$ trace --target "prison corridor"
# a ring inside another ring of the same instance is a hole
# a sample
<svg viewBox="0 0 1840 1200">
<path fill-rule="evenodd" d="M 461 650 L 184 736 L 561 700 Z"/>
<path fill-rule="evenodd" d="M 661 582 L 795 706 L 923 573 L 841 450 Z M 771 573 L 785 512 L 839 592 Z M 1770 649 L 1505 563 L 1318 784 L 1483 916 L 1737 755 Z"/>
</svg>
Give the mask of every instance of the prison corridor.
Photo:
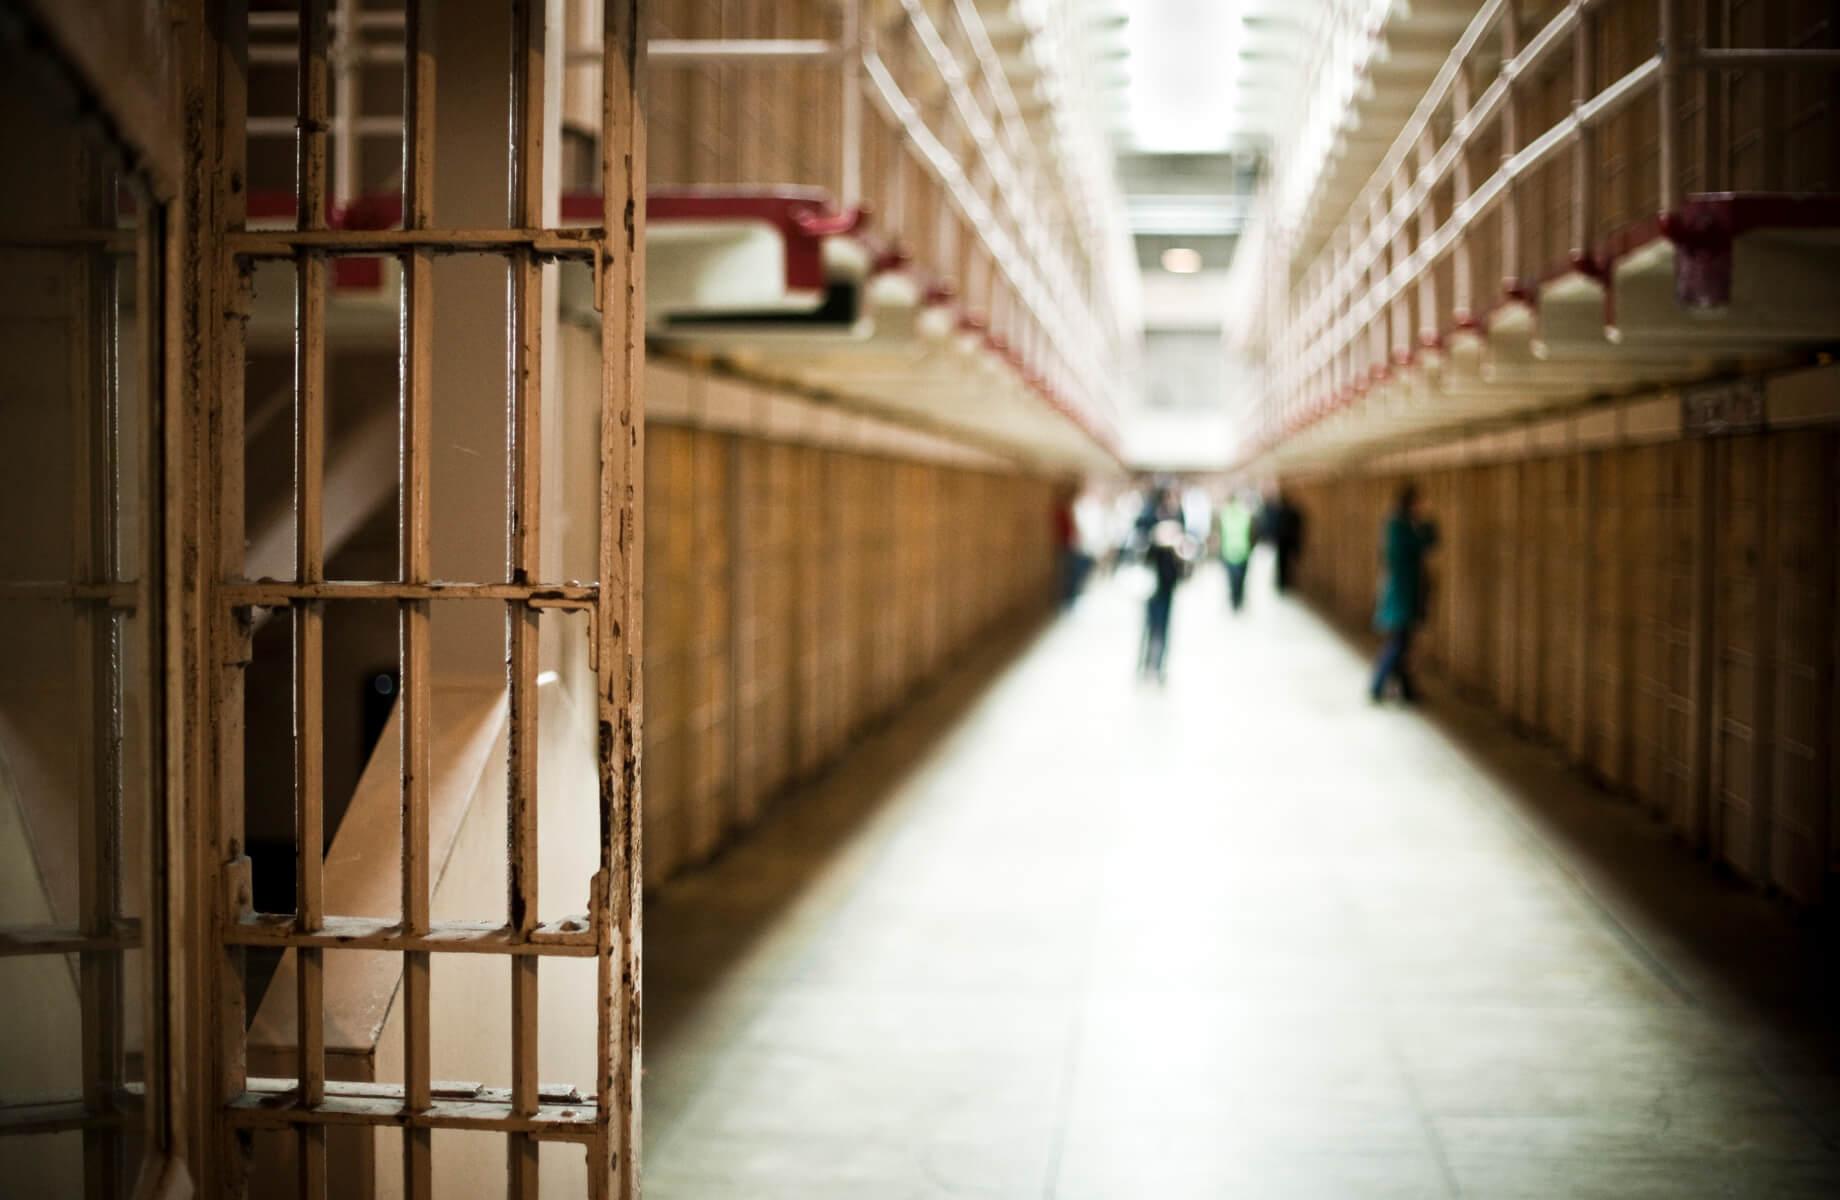
<svg viewBox="0 0 1840 1200">
<path fill-rule="evenodd" d="M 1808 937 L 1765 898 L 1715 876 L 1632 806 L 1608 802 L 1559 760 L 1434 687 L 1422 708 L 1369 704 L 1363 654 L 1299 601 L 1274 594 L 1267 564 L 1257 560 L 1245 612 L 1229 614 L 1218 568 L 1205 568 L 1177 594 L 1166 686 L 1133 675 L 1146 583 L 1128 570 L 1094 585 L 1072 611 L 1031 637 L 993 645 L 809 787 L 779 799 L 757 836 L 662 889 L 646 910 L 645 1192 L 658 1200 L 795 1197 L 1307 1198 L 1424 1197 L 1820 1197 L 1840 1194 L 1831 986 L 1810 978 Z"/>
</svg>

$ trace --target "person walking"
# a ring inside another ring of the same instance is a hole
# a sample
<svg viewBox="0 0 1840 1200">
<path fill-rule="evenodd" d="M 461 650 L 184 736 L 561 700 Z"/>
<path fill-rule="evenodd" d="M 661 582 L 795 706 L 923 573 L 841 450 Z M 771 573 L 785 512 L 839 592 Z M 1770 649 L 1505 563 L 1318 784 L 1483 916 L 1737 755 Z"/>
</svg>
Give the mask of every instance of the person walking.
<svg viewBox="0 0 1840 1200">
<path fill-rule="evenodd" d="M 1079 489 L 1069 482 L 1056 488 L 1051 515 L 1051 523 L 1059 571 L 1058 588 L 1060 605 L 1063 610 L 1071 608 L 1083 586 L 1089 560 L 1085 560 L 1074 509 Z"/>
<path fill-rule="evenodd" d="M 1191 549 L 1180 506 L 1172 497 L 1166 497 L 1158 509 L 1158 519 L 1150 530 L 1146 561 L 1153 575 L 1153 590 L 1146 604 L 1146 619 L 1139 660 L 1140 677 L 1166 682 L 1166 661 L 1168 634 L 1175 590 L 1184 576 Z"/>
<path fill-rule="evenodd" d="M 1217 514 L 1217 525 L 1219 552 L 1226 572 L 1230 607 L 1235 613 L 1242 608 L 1248 564 L 1255 540 L 1255 514 L 1238 493 L 1229 495 Z"/>
<path fill-rule="evenodd" d="M 1419 494 L 1411 482 L 1401 486 L 1395 507 L 1382 524 L 1380 544 L 1381 573 L 1376 605 L 1375 628 L 1385 639 L 1376 662 L 1370 692 L 1373 703 L 1381 702 L 1389 680 L 1396 680 L 1401 700 L 1411 703 L 1416 695 L 1410 672 L 1410 650 L 1415 629 L 1424 620 L 1427 595 L 1424 556 L 1438 542 L 1436 526 L 1422 518 L 1418 510 Z"/>
<path fill-rule="evenodd" d="M 1280 490 L 1264 506 L 1260 522 L 1262 537 L 1269 539 L 1274 548 L 1276 565 L 1275 578 L 1276 590 L 1281 593 L 1288 591 L 1294 560 L 1301 555 L 1303 536 L 1303 515 Z"/>
</svg>

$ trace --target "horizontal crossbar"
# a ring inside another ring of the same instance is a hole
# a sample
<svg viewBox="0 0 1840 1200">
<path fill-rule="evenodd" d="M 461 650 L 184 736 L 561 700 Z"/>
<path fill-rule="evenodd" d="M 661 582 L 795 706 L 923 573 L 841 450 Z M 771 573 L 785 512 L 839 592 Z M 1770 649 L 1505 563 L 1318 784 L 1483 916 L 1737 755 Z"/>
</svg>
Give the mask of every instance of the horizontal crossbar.
<svg viewBox="0 0 1840 1200">
<path fill-rule="evenodd" d="M 391 581 L 345 581 L 299 582 L 264 580 L 226 584 L 217 591 L 229 607 L 286 607 L 295 602 L 328 600 L 397 601 L 456 599 L 524 601 L 536 604 L 592 604 L 599 594 L 596 584 L 563 584 L 535 585 L 449 582 L 407 583 Z"/>
<path fill-rule="evenodd" d="M 593 922 L 585 914 L 539 925 L 526 939 L 512 926 L 495 922 L 434 921 L 426 933 L 411 933 L 395 918 L 327 916 L 315 930 L 299 930 L 294 915 L 255 913 L 227 925 L 225 940 L 232 945 L 551 956 L 566 957 L 594 957 L 599 946 Z"/>
<path fill-rule="evenodd" d="M 246 1090 L 228 1102 L 228 1119 L 234 1127 L 246 1129 L 283 1129 L 303 1125 L 384 1126 L 526 1133 L 544 1140 L 586 1141 L 596 1136 L 604 1122 L 598 1106 L 591 1100 L 563 1098 L 574 1095 L 573 1089 L 540 1088 L 535 1111 L 521 1114 L 513 1110 L 510 1089 L 463 1086 L 472 1090 L 456 1096 L 452 1086 L 436 1090 L 427 1109 L 409 1109 L 402 1085 L 326 1081 L 324 1101 L 311 1106 L 299 1103 L 298 1082 L 291 1078 L 251 1078 L 246 1081 Z"/>
<path fill-rule="evenodd" d="M 559 259 L 594 259 L 600 251 L 604 233 L 600 227 L 572 227 L 563 229 L 409 230 L 402 229 L 274 230 L 240 231 L 224 235 L 231 254 L 244 259 L 291 259 L 305 252 L 351 255 L 401 254 L 419 250 L 440 254 L 503 254 L 532 249 L 542 256 Z"/>
<path fill-rule="evenodd" d="M 120 918 L 112 922 L 109 933 L 85 934 L 73 925 L 20 926 L 0 928 L 0 957 L 57 954 L 94 951 L 102 952 L 121 951 L 137 948 L 140 943 L 140 923 L 138 919 Z"/>
</svg>

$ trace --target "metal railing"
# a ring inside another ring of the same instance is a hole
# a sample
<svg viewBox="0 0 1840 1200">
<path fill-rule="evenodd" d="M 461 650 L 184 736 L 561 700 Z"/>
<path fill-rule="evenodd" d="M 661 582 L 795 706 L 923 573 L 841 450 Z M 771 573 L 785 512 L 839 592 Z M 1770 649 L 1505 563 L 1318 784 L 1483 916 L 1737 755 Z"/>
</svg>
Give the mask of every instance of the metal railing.
<svg viewBox="0 0 1840 1200">
<path fill-rule="evenodd" d="M 1108 297 L 1126 286 L 1117 275 L 1119 256 L 1105 254 L 1106 240 L 1126 237 L 1114 198 L 1092 194 L 1098 183 L 1079 172 L 1056 172 L 1029 129 L 976 5 L 967 0 L 932 6 L 916 0 L 850 0 L 842 6 L 838 41 L 729 38 L 678 39 L 653 43 L 653 69 L 723 64 L 778 65 L 793 63 L 839 72 L 842 84 L 834 171 L 838 200 L 845 209 L 865 204 L 873 188 L 865 176 L 871 137 L 894 149 L 889 180 L 874 181 L 887 201 L 878 216 L 902 235 L 908 209 L 920 209 L 899 176 L 910 166 L 918 169 L 982 252 L 969 274 L 1001 281 L 1004 293 L 988 298 L 990 327 L 1019 357 L 1022 367 L 1056 389 L 1089 418 L 1108 428 L 1116 418 L 1121 328 L 1107 317 Z M 918 67 L 938 89 L 932 102 L 916 101 L 899 79 L 907 67 Z M 898 43 L 908 49 L 898 65 L 883 50 Z"/>
<path fill-rule="evenodd" d="M 1260 449 L 1352 400 L 1371 380 L 1443 343 L 1447 333 L 1476 328 L 1479 316 L 1471 244 L 1486 218 L 1498 216 L 1496 247 L 1505 298 L 1526 298 L 1531 273 L 1553 265 L 1523 263 L 1523 184 L 1570 152 L 1570 265 L 1591 273 L 1599 222 L 1597 135 L 1611 120 L 1652 95 L 1658 112 L 1656 214 L 1676 213 L 1683 199 L 1689 148 L 1682 127 L 1687 72 L 1840 70 L 1840 51 L 1808 48 L 1712 48 L 1689 44 L 1682 0 L 1658 0 L 1656 50 L 1614 79 L 1603 80 L 1597 64 L 1596 21 L 1615 0 L 1572 0 L 1523 42 L 1520 0 L 1485 0 L 1327 246 L 1305 267 L 1285 263 L 1276 286 L 1236 280 L 1236 297 L 1265 307 L 1251 322 L 1265 331 Z M 1535 132 L 1527 83 L 1570 52 L 1573 84 L 1569 111 Z M 1500 140 L 1500 165 L 1479 183 L 1473 177 L 1474 151 L 1487 134 Z M 1493 52 L 1501 63 L 1486 86 L 1476 91 L 1472 62 Z M 1266 254 L 1282 257 L 1283 231 L 1273 228 L 1268 204 L 1261 236 L 1274 242 Z"/>
</svg>

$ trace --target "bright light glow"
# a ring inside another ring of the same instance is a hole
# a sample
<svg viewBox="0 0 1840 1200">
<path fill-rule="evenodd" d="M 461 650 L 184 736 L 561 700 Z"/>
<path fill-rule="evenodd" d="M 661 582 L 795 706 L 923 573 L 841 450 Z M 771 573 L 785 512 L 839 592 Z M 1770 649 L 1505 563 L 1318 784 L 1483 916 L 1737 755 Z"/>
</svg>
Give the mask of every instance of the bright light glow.
<svg viewBox="0 0 1840 1200">
<path fill-rule="evenodd" d="M 1166 271 L 1177 274 L 1195 274 L 1201 269 L 1202 259 L 1199 251 L 1186 247 L 1172 247 L 1162 252 L 1161 265 Z"/>
<path fill-rule="evenodd" d="M 1233 111 L 1241 25 L 1239 0 L 1127 0 L 1121 6 L 1130 18 L 1122 37 L 1129 52 L 1128 127 L 1134 148 L 1149 152 L 1174 153 L 1213 152 L 1226 149 L 1235 126 Z"/>
</svg>

